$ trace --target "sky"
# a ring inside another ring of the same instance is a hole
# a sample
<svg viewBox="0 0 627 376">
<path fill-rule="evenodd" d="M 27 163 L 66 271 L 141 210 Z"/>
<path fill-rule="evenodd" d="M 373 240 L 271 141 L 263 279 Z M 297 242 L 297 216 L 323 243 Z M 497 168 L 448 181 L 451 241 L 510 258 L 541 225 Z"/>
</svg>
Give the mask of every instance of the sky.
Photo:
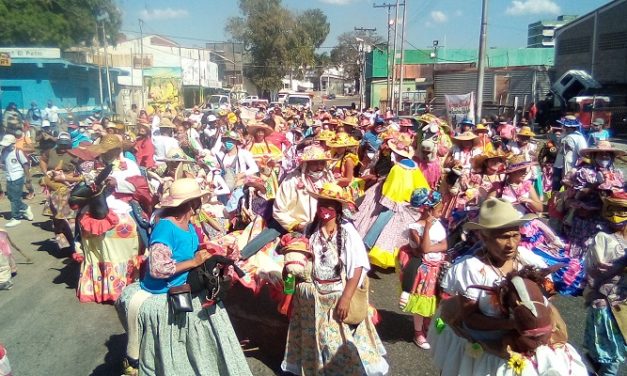
<svg viewBox="0 0 627 376">
<path fill-rule="evenodd" d="M 138 36 L 140 17 L 144 23 L 143 29 L 145 34 L 159 34 L 170 37 L 184 46 L 194 47 L 203 46 L 207 42 L 227 41 L 229 37 L 224 30 L 226 20 L 230 17 L 239 15 L 238 0 L 115 0 L 123 13 L 122 31 L 130 37 Z M 440 48 L 478 48 L 481 17 L 481 0 L 407 0 L 406 49 L 430 48 L 434 40 L 438 40 Z M 488 14 L 488 47 L 526 48 L 528 24 L 541 20 L 555 19 L 559 15 L 583 15 L 611 1 L 607 0 L 490 0 Z M 321 50 L 328 50 L 337 45 L 337 36 L 356 27 L 375 28 L 380 35 L 387 37 L 387 8 L 374 8 L 372 0 L 282 0 L 285 7 L 296 12 L 311 8 L 319 8 L 327 15 L 331 30 Z M 395 0 L 373 0 L 375 4 L 395 3 Z M 402 10 L 398 17 L 402 22 Z"/>
</svg>

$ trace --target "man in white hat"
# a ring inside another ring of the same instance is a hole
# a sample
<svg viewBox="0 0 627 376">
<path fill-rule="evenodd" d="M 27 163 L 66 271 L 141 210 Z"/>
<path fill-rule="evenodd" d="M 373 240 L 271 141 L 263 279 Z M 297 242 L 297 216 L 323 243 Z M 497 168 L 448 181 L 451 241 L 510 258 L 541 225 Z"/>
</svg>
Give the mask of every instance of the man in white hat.
<svg viewBox="0 0 627 376">
<path fill-rule="evenodd" d="M 15 148 L 16 139 L 14 135 L 6 134 L 0 142 L 0 147 L 4 148 L 0 154 L 0 160 L 4 166 L 4 170 L 7 182 L 6 191 L 7 196 L 11 204 L 11 220 L 5 224 L 5 227 L 14 227 L 20 224 L 22 218 L 32 221 L 34 217 L 30 207 L 22 201 L 22 196 L 26 175 L 27 177 L 29 166 L 28 160 L 23 152 Z"/>
<path fill-rule="evenodd" d="M 171 120 L 167 118 L 162 118 L 159 127 L 159 135 L 153 135 L 152 139 L 154 147 L 155 153 L 155 160 L 157 165 L 164 166 L 163 158 L 164 160 L 166 158 L 169 151 L 176 148 L 180 148 L 178 140 L 173 137 L 175 127 Z"/>
</svg>

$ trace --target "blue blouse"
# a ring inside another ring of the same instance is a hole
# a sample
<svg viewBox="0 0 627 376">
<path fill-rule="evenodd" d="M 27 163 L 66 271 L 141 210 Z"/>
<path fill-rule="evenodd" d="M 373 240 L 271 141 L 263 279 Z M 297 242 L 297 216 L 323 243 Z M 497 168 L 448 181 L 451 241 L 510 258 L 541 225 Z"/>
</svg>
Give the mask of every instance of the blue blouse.
<svg viewBox="0 0 627 376">
<path fill-rule="evenodd" d="M 192 259 L 199 246 L 199 240 L 194 228 L 190 223 L 187 232 L 168 219 L 161 219 L 153 229 L 150 238 L 150 246 L 160 243 L 169 247 L 172 252 L 172 259 L 177 263 L 183 262 Z M 140 284 L 142 289 L 154 294 L 161 294 L 166 293 L 170 287 L 179 286 L 185 284 L 189 272 L 187 271 L 177 274 L 165 279 L 158 279 L 151 276 L 148 268 Z"/>
</svg>

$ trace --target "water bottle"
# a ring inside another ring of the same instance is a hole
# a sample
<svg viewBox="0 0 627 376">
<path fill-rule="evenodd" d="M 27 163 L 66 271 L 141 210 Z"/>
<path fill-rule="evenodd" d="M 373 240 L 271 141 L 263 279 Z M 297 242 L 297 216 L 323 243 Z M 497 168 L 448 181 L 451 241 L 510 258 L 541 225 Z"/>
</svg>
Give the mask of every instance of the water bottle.
<svg viewBox="0 0 627 376">
<path fill-rule="evenodd" d="M 294 294 L 295 288 L 295 277 L 290 273 L 288 273 L 284 281 L 284 294 L 289 295 L 290 295 Z"/>
</svg>

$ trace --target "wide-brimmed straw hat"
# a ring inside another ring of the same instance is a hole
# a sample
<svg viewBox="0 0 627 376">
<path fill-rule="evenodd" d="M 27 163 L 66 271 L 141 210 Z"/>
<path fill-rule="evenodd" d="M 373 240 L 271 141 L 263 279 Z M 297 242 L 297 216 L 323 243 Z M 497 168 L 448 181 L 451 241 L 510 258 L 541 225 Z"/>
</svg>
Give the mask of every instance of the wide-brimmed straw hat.
<svg viewBox="0 0 627 376">
<path fill-rule="evenodd" d="M 354 147 L 359 146 L 359 141 L 358 141 L 352 137 L 345 133 L 340 133 L 332 140 L 327 142 L 327 147 L 332 148 L 343 148 Z"/>
<path fill-rule="evenodd" d="M 612 153 L 616 156 L 623 156 L 627 154 L 625 151 L 614 148 L 610 142 L 606 140 L 602 140 L 604 141 L 599 141 L 597 146 L 592 148 L 585 148 L 580 151 L 580 156 L 585 156 L 594 153 Z"/>
<path fill-rule="evenodd" d="M 622 223 L 627 221 L 627 193 L 621 192 L 616 192 L 609 196 L 603 198 L 603 209 L 602 213 L 603 217 L 612 223 L 617 224 Z"/>
<path fill-rule="evenodd" d="M 409 143 L 399 139 L 392 138 L 387 141 L 388 147 L 395 153 L 403 157 L 410 159 L 415 155 L 414 151 Z"/>
<path fill-rule="evenodd" d="M 310 191 L 309 194 L 313 197 L 320 200 L 320 199 L 336 201 L 341 203 L 341 204 L 354 206 L 355 204 L 350 193 L 335 183 L 327 182 L 323 186 L 318 192 L 314 192 Z"/>
<path fill-rule="evenodd" d="M 169 118 L 165 117 L 164 117 L 160 119 L 159 127 L 162 128 L 175 128 L 175 126 Z"/>
<path fill-rule="evenodd" d="M 327 142 L 331 141 L 336 138 L 336 134 L 334 131 L 330 130 L 323 130 L 318 133 L 318 134 L 314 136 L 314 141 L 323 141 Z"/>
<path fill-rule="evenodd" d="M 496 151 L 490 150 L 472 158 L 471 162 L 473 170 L 481 170 L 483 167 L 485 162 L 489 159 L 501 159 L 505 162 L 510 156 L 510 154 L 505 152 L 501 150 Z"/>
<path fill-rule="evenodd" d="M 468 222 L 462 227 L 466 230 L 491 230 L 513 228 L 519 227 L 524 224 L 535 218 L 535 216 L 531 215 L 522 216 L 510 203 L 498 198 L 489 198 L 483 202 L 480 208 L 478 217 L 476 222 Z"/>
<path fill-rule="evenodd" d="M 350 117 L 346 117 L 344 120 L 340 120 L 341 123 L 347 126 L 353 127 L 355 128 L 359 127 L 359 124 L 356 117 L 352 116 L 348 116 Z"/>
<path fill-rule="evenodd" d="M 522 126 L 519 131 L 518 130 L 517 136 L 530 137 L 535 137 L 536 135 L 531 129 L 529 126 Z"/>
<path fill-rule="evenodd" d="M 108 152 L 117 148 L 122 149 L 123 146 L 121 138 L 117 135 L 113 134 L 108 134 L 103 136 L 100 140 L 99 144 L 94 145 L 86 147 L 89 152 L 97 154 L 102 154 Z"/>
<path fill-rule="evenodd" d="M 300 158 L 301 164 L 302 162 L 323 161 L 327 161 L 331 159 L 328 153 L 321 147 L 317 145 L 312 145 L 305 148 Z"/>
<path fill-rule="evenodd" d="M 524 154 L 518 154 L 511 157 L 507 160 L 507 165 L 505 173 L 507 174 L 515 172 L 520 170 L 527 169 L 533 165 L 533 163 L 526 160 Z"/>
<path fill-rule="evenodd" d="M 307 254 L 311 254 L 311 251 L 308 246 L 309 242 L 308 238 L 304 235 L 296 232 L 292 232 L 284 235 L 281 238 L 279 245 L 277 249 L 277 253 L 281 254 L 285 254 L 291 252 L 298 252 Z"/>
<path fill-rule="evenodd" d="M 205 196 L 211 192 L 207 191 L 202 191 L 195 179 L 189 178 L 182 178 L 174 181 L 170 187 L 168 194 L 164 195 L 156 206 L 158 208 L 177 207 L 188 201 Z"/>
<path fill-rule="evenodd" d="M 265 134 L 265 136 L 269 136 L 270 134 L 274 133 L 274 129 L 262 122 L 257 122 L 248 125 L 247 128 L 249 134 L 253 135 L 259 130 L 263 130 Z"/>
<path fill-rule="evenodd" d="M 478 136 L 471 131 L 467 131 L 453 137 L 452 139 L 455 141 L 468 141 L 475 140 Z"/>
</svg>

